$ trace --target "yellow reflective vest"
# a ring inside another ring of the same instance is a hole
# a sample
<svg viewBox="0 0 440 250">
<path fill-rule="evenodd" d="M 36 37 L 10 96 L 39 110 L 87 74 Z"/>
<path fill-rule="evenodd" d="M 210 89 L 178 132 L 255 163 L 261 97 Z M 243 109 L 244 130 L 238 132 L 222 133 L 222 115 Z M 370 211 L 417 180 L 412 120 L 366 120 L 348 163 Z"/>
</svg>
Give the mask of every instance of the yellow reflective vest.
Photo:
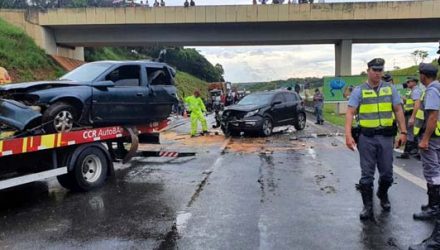
<svg viewBox="0 0 440 250">
<path fill-rule="evenodd" d="M 365 128 L 370 128 L 391 127 L 393 126 L 394 116 L 393 116 L 392 93 L 392 89 L 391 85 L 387 83 L 383 83 L 377 92 L 369 87 L 367 83 L 361 85 L 362 100 L 359 107 L 358 114 L 359 123 L 360 127 Z"/>
<path fill-rule="evenodd" d="M 419 135 L 421 130 L 424 126 L 425 122 L 424 102 L 425 98 L 425 91 L 423 91 L 421 98 L 421 104 L 419 109 L 417 110 L 415 119 L 413 131 L 415 137 Z M 437 120 L 437 126 L 433 134 L 433 135 L 438 136 L 440 136 L 440 121 Z"/>
<path fill-rule="evenodd" d="M 404 111 L 407 112 L 413 111 L 415 102 L 414 101 L 411 97 L 412 91 L 413 90 L 408 90 L 406 93 L 406 100 L 404 106 Z"/>
<path fill-rule="evenodd" d="M 198 114 L 202 114 L 200 113 L 206 112 L 206 108 L 202 99 L 203 98 L 192 96 L 188 96 L 190 97 L 185 98 L 185 102 L 188 106 L 188 110 L 193 113 Z"/>
</svg>

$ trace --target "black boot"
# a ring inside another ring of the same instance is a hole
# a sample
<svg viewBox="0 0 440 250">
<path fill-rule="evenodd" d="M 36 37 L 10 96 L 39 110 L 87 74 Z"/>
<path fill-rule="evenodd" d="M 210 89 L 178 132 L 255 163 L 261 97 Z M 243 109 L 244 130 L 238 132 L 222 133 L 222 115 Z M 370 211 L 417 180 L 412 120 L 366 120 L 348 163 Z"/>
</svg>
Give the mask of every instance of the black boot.
<svg viewBox="0 0 440 250">
<path fill-rule="evenodd" d="M 435 218 L 440 215 L 440 186 L 438 185 L 431 185 L 430 191 L 428 193 L 429 199 L 431 203 L 431 205 L 427 207 L 427 209 L 422 211 L 418 213 L 413 214 L 413 218 L 416 220 L 431 220 Z"/>
<path fill-rule="evenodd" d="M 430 237 L 422 241 L 422 243 L 415 245 L 410 246 L 409 249 L 410 250 L 435 250 L 440 249 L 440 221 L 438 218 L 436 221 L 435 227 Z"/>
<path fill-rule="evenodd" d="M 424 211 L 428 209 L 428 208 L 432 206 L 432 195 L 430 195 L 430 191 L 431 193 L 433 189 L 431 184 L 427 183 L 427 190 L 428 200 L 428 204 L 424 205 L 421 206 L 421 210 Z"/>
<path fill-rule="evenodd" d="M 373 209 L 373 188 L 372 184 L 360 184 L 361 193 L 362 195 L 362 199 L 364 207 L 361 213 L 360 214 L 360 219 L 363 220 L 367 220 L 372 219 L 374 218 Z"/>
<path fill-rule="evenodd" d="M 377 193 L 377 197 L 380 199 L 381 207 L 382 207 L 384 211 L 390 211 L 391 207 L 391 205 L 388 198 L 388 189 L 391 187 L 392 183 L 393 182 L 385 181 L 379 181 L 379 185 Z"/>
</svg>

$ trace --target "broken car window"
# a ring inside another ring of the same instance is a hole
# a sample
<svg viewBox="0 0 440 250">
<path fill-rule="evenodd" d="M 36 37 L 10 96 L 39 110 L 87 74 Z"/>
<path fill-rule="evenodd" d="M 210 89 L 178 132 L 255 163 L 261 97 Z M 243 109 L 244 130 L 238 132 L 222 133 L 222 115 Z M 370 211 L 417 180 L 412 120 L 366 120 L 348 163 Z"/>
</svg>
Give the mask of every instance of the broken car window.
<svg viewBox="0 0 440 250">
<path fill-rule="evenodd" d="M 148 67 L 147 70 L 148 81 L 149 85 L 172 85 L 172 82 L 171 77 L 167 69 L 165 68 L 158 68 Z"/>
<path fill-rule="evenodd" d="M 116 88 L 117 87 L 130 87 L 139 86 L 140 84 L 140 66 L 136 65 L 125 65 L 120 67 L 119 67 L 107 75 L 105 79 L 106 80 L 114 82 Z"/>
</svg>

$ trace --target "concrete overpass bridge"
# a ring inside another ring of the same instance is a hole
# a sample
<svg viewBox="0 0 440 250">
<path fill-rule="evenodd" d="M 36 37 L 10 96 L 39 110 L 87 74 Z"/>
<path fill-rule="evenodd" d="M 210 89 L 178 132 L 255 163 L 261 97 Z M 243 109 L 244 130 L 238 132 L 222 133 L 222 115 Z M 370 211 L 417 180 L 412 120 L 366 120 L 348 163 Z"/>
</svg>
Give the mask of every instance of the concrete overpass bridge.
<svg viewBox="0 0 440 250">
<path fill-rule="evenodd" d="M 24 29 L 49 54 L 65 56 L 77 59 L 84 59 L 83 47 L 110 46 L 141 46 L 154 44 L 188 46 L 268 45 L 309 44 L 335 44 L 336 75 L 351 75 L 351 52 L 353 43 L 434 42 L 440 40 L 440 0 L 428 0 L 426 1 L 393 2 L 345 3 L 285 5 L 214 6 L 145 8 L 141 7 L 116 8 L 51 9 L 46 12 L 7 10 L 0 10 L 0 17 Z"/>
</svg>

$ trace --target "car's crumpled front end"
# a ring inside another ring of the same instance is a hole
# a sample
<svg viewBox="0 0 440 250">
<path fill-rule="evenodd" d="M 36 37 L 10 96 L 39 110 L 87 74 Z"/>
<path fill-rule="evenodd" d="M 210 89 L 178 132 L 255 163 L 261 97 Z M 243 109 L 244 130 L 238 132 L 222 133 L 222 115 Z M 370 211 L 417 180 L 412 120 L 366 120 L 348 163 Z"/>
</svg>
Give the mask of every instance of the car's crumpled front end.
<svg viewBox="0 0 440 250">
<path fill-rule="evenodd" d="M 79 85 L 77 84 L 66 81 L 42 81 L 40 82 L 32 82 L 11 84 L 0 86 L 0 130 L 4 132 L 6 130 L 14 130 L 20 132 L 31 129 L 33 129 L 41 125 L 42 117 L 42 112 L 49 104 L 39 99 L 42 97 L 38 93 L 54 89 L 58 89 L 62 87 L 74 87 Z"/>
<path fill-rule="evenodd" d="M 36 126 L 40 125 L 41 113 L 19 102 L 12 100 L 4 99 L 0 99 L 0 125 L 1 125 L 20 131 L 31 128 L 35 125 Z"/>
<path fill-rule="evenodd" d="M 229 130 L 229 132 L 248 132 L 255 131 L 253 132 L 259 131 L 263 120 L 263 117 L 259 113 L 259 109 L 253 109 L 252 111 L 242 110 L 230 109 L 226 109 L 223 113 L 221 117 L 221 126 L 224 131 Z"/>
</svg>

